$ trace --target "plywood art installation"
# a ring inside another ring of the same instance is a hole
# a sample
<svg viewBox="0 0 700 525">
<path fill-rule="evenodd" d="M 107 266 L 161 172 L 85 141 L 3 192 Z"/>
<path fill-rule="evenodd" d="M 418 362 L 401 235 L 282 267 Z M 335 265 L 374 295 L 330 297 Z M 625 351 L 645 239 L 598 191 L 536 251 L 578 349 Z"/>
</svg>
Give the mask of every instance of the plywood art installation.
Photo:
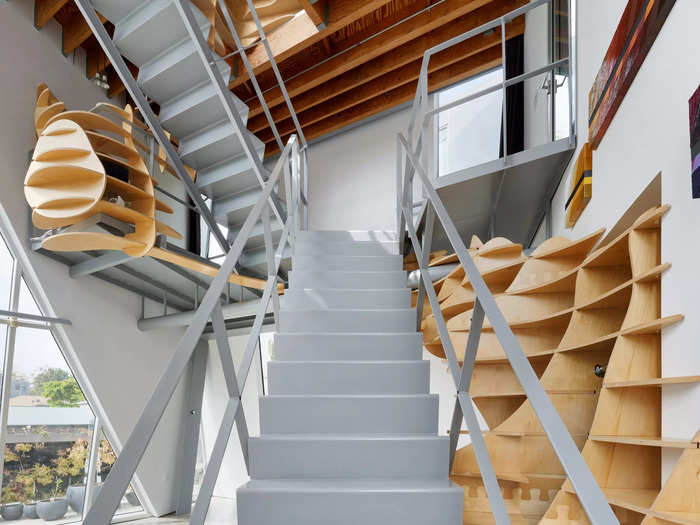
<svg viewBox="0 0 700 525">
<path fill-rule="evenodd" d="M 700 198 L 700 86 L 689 100 L 690 143 L 691 155 L 691 174 L 692 198 Z"/>
<path fill-rule="evenodd" d="M 590 200 L 592 196 L 592 152 L 589 143 L 585 143 L 580 152 L 575 165 L 571 183 L 569 196 L 565 205 L 566 217 L 566 228 L 572 228 L 573 227 Z"/>
<path fill-rule="evenodd" d="M 661 29 L 676 0 L 629 0 L 604 58 L 589 95 L 589 141 L 593 150 L 597 149 L 614 116 Z"/>
<path fill-rule="evenodd" d="M 661 446 L 697 447 L 697 441 L 665 440 L 660 437 L 660 386 L 667 383 L 700 381 L 700 377 L 660 378 L 660 330 L 683 319 L 681 315 L 660 316 L 660 278 L 671 265 L 660 261 L 660 220 L 669 206 L 657 206 L 638 217 L 631 226 L 604 246 L 594 249 L 604 233 L 602 229 L 575 241 L 558 236 L 545 241 L 526 258 L 519 246 L 500 238 L 470 248 L 470 253 L 548 395 L 624 524 L 641 523 L 627 518 L 628 507 L 617 505 L 619 493 L 607 489 L 634 489 L 655 480 L 657 486 L 640 488 L 659 491 Z M 484 437 L 513 524 L 589 523 L 568 484 L 564 472 L 489 322 L 485 319 L 469 392 L 489 427 Z M 461 362 L 469 333 L 474 294 L 460 266 L 435 285 L 451 339 Z M 451 477 L 465 489 L 463 524 L 494 523 L 471 444 L 457 451 Z M 423 320 L 426 349 L 439 357 L 445 357 L 432 314 L 428 308 Z M 697 482 L 685 491 L 692 502 L 700 501 L 700 489 Z M 638 462 L 627 467 L 625 461 Z M 675 499 L 685 503 L 684 495 Z"/>
<path fill-rule="evenodd" d="M 38 228 L 49 231 L 41 237 L 41 248 L 53 251 L 119 250 L 133 257 L 149 256 L 164 260 L 212 277 L 216 275 L 218 267 L 156 245 L 157 234 L 180 239 L 179 233 L 157 219 L 156 212 L 174 213 L 169 206 L 155 198 L 154 188 L 156 184 L 137 149 L 137 141 L 132 135 L 133 127 L 137 125 L 131 108 L 109 107 L 120 118 L 121 125 L 101 114 L 85 111 L 68 111 L 43 83 L 38 89 L 34 119 L 37 141 L 24 183 L 25 198 L 32 209 L 32 222 Z M 80 230 L 80 223 L 98 214 L 107 215 L 132 226 L 133 231 L 122 236 L 110 233 Z M 230 283 L 262 290 L 266 284 L 264 280 L 233 274 L 229 278 Z"/>
</svg>

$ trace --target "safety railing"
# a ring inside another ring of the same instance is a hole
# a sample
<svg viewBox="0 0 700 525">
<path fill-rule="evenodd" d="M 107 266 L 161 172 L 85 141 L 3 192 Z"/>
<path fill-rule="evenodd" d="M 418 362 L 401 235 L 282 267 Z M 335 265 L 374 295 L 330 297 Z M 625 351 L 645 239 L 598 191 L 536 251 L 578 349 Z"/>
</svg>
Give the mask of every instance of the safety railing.
<svg viewBox="0 0 700 525">
<path fill-rule="evenodd" d="M 168 404 L 189 363 L 195 366 L 196 349 L 205 330 L 211 321 L 226 384 L 228 400 L 191 515 L 190 523 L 200 525 L 204 523 L 231 431 L 235 422 L 246 465 L 248 467 L 248 429 L 240 398 L 256 351 L 263 322 L 271 301 L 276 325 L 279 321 L 279 295 L 277 274 L 286 244 L 293 245 L 296 234 L 302 227 L 300 219 L 304 205 L 301 198 L 300 183 L 301 152 L 297 138 L 294 134 L 288 141 L 255 204 L 241 228 L 197 310 L 189 326 L 174 351 L 164 372 L 112 468 L 110 474 L 85 517 L 84 523 L 92 525 L 106 525 L 110 522 L 130 482 Z M 242 361 L 237 372 L 232 361 L 220 298 L 253 228 L 261 219 L 263 224 L 268 274 L 267 281 L 244 352 Z M 273 245 L 270 222 L 270 197 L 283 176 L 285 180 L 287 216 L 277 248 Z M 184 514 L 190 511 L 192 481 L 194 477 L 194 462 L 189 457 L 180 457 L 179 461 L 192 466 L 191 471 L 181 472 L 177 482 L 191 490 L 178 500 L 178 513 Z M 196 454 L 196 444 L 188 452 Z"/>
<path fill-rule="evenodd" d="M 589 519 L 594 525 L 619 523 L 576 445 L 553 405 L 474 262 L 438 194 L 429 175 L 429 168 L 432 164 L 431 154 L 425 146 L 432 119 L 440 110 L 430 110 L 428 102 L 428 69 L 431 56 L 476 36 L 500 27 L 503 65 L 505 70 L 506 23 L 552 0 L 534 0 L 525 6 L 432 48 L 425 52 L 407 134 L 397 135 L 397 220 L 403 251 L 406 230 L 419 265 L 420 279 L 418 292 L 417 323 L 421 320 L 424 298 L 427 294 L 457 393 L 450 433 L 450 466 L 454 459 L 462 421 L 466 424 L 495 521 L 499 525 L 509 524 L 510 520 L 484 438 L 476 416 L 469 389 L 484 320 L 487 317 L 548 439 L 577 494 Z M 463 362 L 460 367 L 428 270 L 428 264 L 436 218 L 455 252 L 476 295 Z M 503 93 L 503 157 L 508 158 L 505 89 L 510 86 L 546 72 L 553 76 L 555 69 L 569 63 L 571 48 L 568 57 L 511 79 L 505 79 L 502 84 L 471 95 L 441 109 L 447 109 L 479 98 L 500 89 Z M 415 207 L 419 208 L 418 221 L 424 221 L 422 244 L 417 235 Z M 420 203 L 414 203 L 413 181 L 417 181 L 422 197 Z"/>
<path fill-rule="evenodd" d="M 435 119 L 442 113 L 485 97 L 493 93 L 500 92 L 502 97 L 501 152 L 504 167 L 508 165 L 509 159 L 515 153 L 508 143 L 508 100 L 506 94 L 508 88 L 546 74 L 549 94 L 549 118 L 551 126 L 550 141 L 556 140 L 556 95 L 558 87 L 556 76 L 557 71 L 565 70 L 568 78 L 567 88 L 568 94 L 568 137 L 571 144 L 575 142 L 575 73 L 572 18 L 571 8 L 572 0 L 561 0 L 567 7 L 568 25 L 566 49 L 568 56 L 558 57 L 553 40 L 552 20 L 550 18 L 548 64 L 509 78 L 506 74 L 507 57 L 506 43 L 509 38 L 509 24 L 537 8 L 547 6 L 552 14 L 555 0 L 531 0 L 529 3 L 502 16 L 435 46 L 425 52 L 422 62 L 416 91 L 412 106 L 409 125 L 405 136 L 411 146 L 430 173 L 435 169 L 438 151 L 437 136 L 433 131 L 435 127 Z M 501 82 L 463 97 L 440 107 L 431 107 L 429 96 L 429 85 L 430 61 L 436 55 L 452 47 L 479 36 L 491 36 L 494 31 L 500 32 L 502 78 Z M 433 140 L 433 147 L 427 147 L 427 140 Z M 401 218 L 397 213 L 397 225 Z"/>
</svg>

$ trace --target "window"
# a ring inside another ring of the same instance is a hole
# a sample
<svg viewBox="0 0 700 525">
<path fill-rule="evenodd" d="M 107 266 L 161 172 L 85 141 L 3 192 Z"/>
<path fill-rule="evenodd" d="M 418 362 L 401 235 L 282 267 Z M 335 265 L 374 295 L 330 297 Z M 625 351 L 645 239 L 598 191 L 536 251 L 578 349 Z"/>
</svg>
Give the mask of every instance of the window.
<svg viewBox="0 0 700 525">
<path fill-rule="evenodd" d="M 4 395 L 0 399 L 7 414 L 7 424 L 0 429 L 0 442 L 3 446 L 0 492 L 2 518 L 6 519 L 41 518 L 54 521 L 58 524 L 82 521 L 86 493 L 96 494 L 116 459 L 113 451 L 60 349 L 50 324 L 19 317 L 18 326 L 5 315 L 0 315 L 0 345 L 4 353 L 0 366 L 8 366 L 1 375 Z M 0 234 L 0 310 L 40 316 L 44 316 L 22 274 L 21 263 L 17 262 L 4 239 Z M 138 500 L 130 486 L 117 512 L 122 514 L 142 510 Z M 0 207 L 0 224 L 6 232 L 8 225 Z M 90 473 L 95 476 L 89 484 Z"/>
<path fill-rule="evenodd" d="M 502 93 L 500 89 L 494 92 L 457 106 L 440 112 L 438 118 L 438 174 L 441 176 L 499 158 L 501 135 Z M 436 97 L 437 108 L 441 108 L 490 87 L 502 84 L 503 70 L 499 68 L 440 91 Z"/>
</svg>

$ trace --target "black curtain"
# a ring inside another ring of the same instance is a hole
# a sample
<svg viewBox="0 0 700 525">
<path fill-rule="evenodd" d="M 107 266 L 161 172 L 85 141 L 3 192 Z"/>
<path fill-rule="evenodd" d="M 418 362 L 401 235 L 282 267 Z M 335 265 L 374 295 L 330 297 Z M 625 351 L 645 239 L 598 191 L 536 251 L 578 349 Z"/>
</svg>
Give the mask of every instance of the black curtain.
<svg viewBox="0 0 700 525">
<path fill-rule="evenodd" d="M 521 82 L 506 88 L 507 146 L 508 155 L 524 150 L 524 84 Z M 514 78 L 524 73 L 524 36 L 520 35 L 506 41 L 506 79 Z M 501 133 L 500 148 L 500 156 L 503 157 L 503 136 Z M 501 128 L 503 130 L 503 121 Z"/>
<path fill-rule="evenodd" d="M 199 214 L 191 209 L 187 209 L 188 217 L 188 226 L 187 247 L 188 251 L 197 255 L 201 255 L 201 237 L 200 218 Z M 188 197 L 189 206 L 194 206 L 194 202 Z"/>
</svg>

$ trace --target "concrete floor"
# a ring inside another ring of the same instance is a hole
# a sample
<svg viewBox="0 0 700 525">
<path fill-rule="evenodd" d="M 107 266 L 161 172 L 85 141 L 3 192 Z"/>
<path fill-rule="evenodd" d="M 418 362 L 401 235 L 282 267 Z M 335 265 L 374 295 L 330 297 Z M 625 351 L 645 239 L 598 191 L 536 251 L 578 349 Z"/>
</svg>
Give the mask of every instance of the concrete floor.
<svg viewBox="0 0 700 525">
<path fill-rule="evenodd" d="M 207 525 L 237 525 L 236 503 L 235 500 L 226 498 L 213 497 L 210 506 L 206 521 Z M 185 524 L 189 523 L 189 516 L 166 516 L 159 518 L 145 518 L 129 522 L 127 523 L 138 525 L 166 525 Z"/>
</svg>

